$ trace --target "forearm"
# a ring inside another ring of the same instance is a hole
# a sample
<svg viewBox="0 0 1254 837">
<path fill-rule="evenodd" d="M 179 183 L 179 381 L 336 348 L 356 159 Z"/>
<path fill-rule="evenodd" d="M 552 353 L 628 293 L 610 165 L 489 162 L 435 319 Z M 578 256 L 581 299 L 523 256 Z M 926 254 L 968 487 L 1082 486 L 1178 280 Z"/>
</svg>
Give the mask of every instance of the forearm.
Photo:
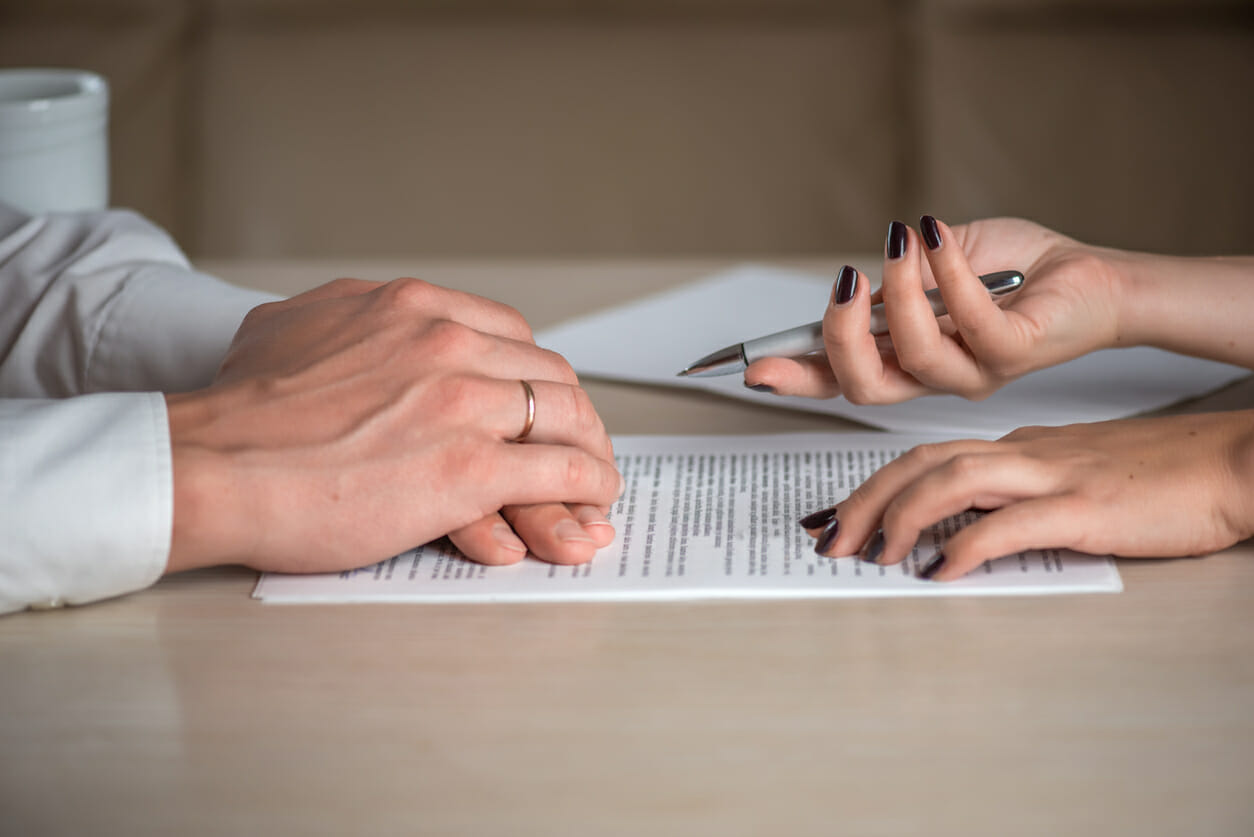
<svg viewBox="0 0 1254 837">
<path fill-rule="evenodd" d="M 175 244 L 163 231 L 133 213 L 122 211 L 27 216 L 0 204 L 0 395 L 7 397 L 59 397 L 106 391 L 182 391 L 208 386 L 239 323 L 250 309 L 274 297 L 234 287 L 192 270 Z"/>
<path fill-rule="evenodd" d="M 1226 362 L 1254 369 L 1254 339 L 1249 328 L 1254 315 L 1254 257 L 1172 257 L 1100 249 L 1101 256 L 1114 267 L 1122 286 L 1117 346 L 1148 345 L 1183 354 Z"/>
</svg>

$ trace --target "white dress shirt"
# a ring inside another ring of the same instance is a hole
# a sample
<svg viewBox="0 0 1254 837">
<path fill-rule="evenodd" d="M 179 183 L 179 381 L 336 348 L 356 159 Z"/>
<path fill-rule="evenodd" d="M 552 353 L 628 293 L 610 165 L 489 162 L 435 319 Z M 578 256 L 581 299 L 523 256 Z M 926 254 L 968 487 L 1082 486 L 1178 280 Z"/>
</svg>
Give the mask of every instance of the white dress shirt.
<svg viewBox="0 0 1254 837">
<path fill-rule="evenodd" d="M 193 270 L 175 243 L 161 230 L 130 211 L 28 215 L 0 203 L 0 612 L 83 603 L 142 589 L 157 580 L 167 564 L 173 517 L 172 467 L 168 421 L 163 394 L 208 386 L 239 324 L 250 309 L 276 297 L 232 286 Z"/>
</svg>

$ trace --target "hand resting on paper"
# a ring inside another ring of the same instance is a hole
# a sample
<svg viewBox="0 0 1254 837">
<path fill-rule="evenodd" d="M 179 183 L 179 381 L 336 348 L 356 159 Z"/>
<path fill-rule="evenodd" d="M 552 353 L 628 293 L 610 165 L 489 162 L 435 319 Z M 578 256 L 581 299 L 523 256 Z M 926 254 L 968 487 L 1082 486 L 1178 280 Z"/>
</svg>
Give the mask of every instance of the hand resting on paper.
<svg viewBox="0 0 1254 837">
<path fill-rule="evenodd" d="M 446 534 L 473 560 L 496 564 L 520 561 L 528 547 L 541 558 L 564 564 L 586 561 L 615 534 L 604 513 L 622 490 L 609 438 L 569 365 L 560 356 L 536 347 L 521 315 L 504 305 L 409 278 L 386 283 L 341 279 L 294 298 L 254 308 L 241 326 L 211 388 L 167 397 L 174 463 L 175 516 L 168 572 L 221 563 L 243 563 L 258 569 L 288 572 L 334 571 L 370 564 Z M 523 445 L 509 441 L 523 430 L 528 399 L 520 380 L 529 381 L 537 404 L 534 427 Z"/>
<path fill-rule="evenodd" d="M 862 553 L 865 560 L 894 565 L 907 557 L 922 530 L 947 517 L 972 508 L 991 511 L 949 538 L 942 553 L 923 568 L 923 576 L 944 581 L 956 579 L 988 560 L 1034 548 L 1069 548 L 1088 553 L 1140 557 L 1194 556 L 1220 550 L 1254 534 L 1254 410 L 1016 430 L 999 441 L 958 441 L 920 446 L 880 469 L 834 509 L 807 518 L 803 523 L 819 540 L 819 552 L 832 556 Z"/>
<path fill-rule="evenodd" d="M 951 228 L 924 216 L 922 238 L 896 221 L 890 228 L 882 292 L 892 340 L 887 351 L 865 332 L 870 297 L 864 278 L 847 270 L 837 282 L 823 325 L 830 365 L 822 359 L 760 361 L 746 370 L 747 383 L 767 383 L 780 393 L 822 396 L 841 394 L 860 403 L 887 403 L 943 391 L 981 399 L 1018 376 L 1102 348 L 1145 345 L 1254 368 L 1254 342 L 1247 327 L 1254 313 L 1254 258 L 1183 258 L 1131 253 L 1085 245 L 1024 220 L 997 219 Z M 1254 533 L 1254 410 L 1019 430 L 998 441 L 966 441 L 921 447 L 884 467 L 842 503 L 802 519 L 822 555 L 862 554 L 867 560 L 896 564 L 908 554 L 922 528 L 969 508 L 994 510 L 953 537 L 922 575 L 952 581 L 987 560 L 1031 548 L 1063 547 L 1132 557 L 1196 555 L 1220 549 Z M 991 302 L 974 277 L 996 265 L 1024 269 L 1025 286 L 1001 309 Z M 936 282 L 951 314 L 939 321 L 919 305 L 924 288 Z"/>
</svg>

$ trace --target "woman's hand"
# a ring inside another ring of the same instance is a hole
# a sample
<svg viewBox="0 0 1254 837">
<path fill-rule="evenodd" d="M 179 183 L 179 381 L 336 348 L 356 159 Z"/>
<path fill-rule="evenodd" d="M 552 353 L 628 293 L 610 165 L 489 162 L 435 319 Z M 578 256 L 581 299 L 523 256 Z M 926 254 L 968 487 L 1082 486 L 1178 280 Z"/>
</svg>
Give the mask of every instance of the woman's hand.
<svg viewBox="0 0 1254 837">
<path fill-rule="evenodd" d="M 528 548 L 551 561 L 584 561 L 614 536 L 604 513 L 622 489 L 607 434 L 569 365 L 558 355 L 535 347 L 523 318 L 504 305 L 407 278 L 384 284 L 342 279 L 288 300 L 256 308 L 244 321 L 211 388 L 168 398 L 174 464 L 175 514 L 169 571 L 221 563 L 245 563 L 258 569 L 292 572 L 332 571 L 370 564 L 448 533 L 470 557 L 493 564 L 520 560 Z M 533 387 L 537 404 L 534 428 L 523 445 L 510 442 L 523 429 L 526 410 L 524 379 Z"/>
<path fill-rule="evenodd" d="M 778 394 L 826 398 L 842 395 L 857 404 L 895 403 L 928 394 L 949 393 L 980 400 L 1010 381 L 1029 372 L 1069 360 L 1099 348 L 1120 345 L 1119 317 L 1124 285 L 1105 253 L 1025 220 L 1006 218 L 985 220 L 951 228 L 924 215 L 922 238 L 899 221 L 890 225 L 881 291 L 872 296 L 866 277 L 847 267 L 841 270 L 823 320 L 826 355 L 795 359 L 770 358 L 755 362 L 744 372 L 747 386 L 768 386 Z M 1023 271 L 1024 287 L 998 307 L 978 280 L 979 274 L 1008 269 Z M 889 340 L 877 339 L 869 333 L 870 305 L 882 298 L 890 330 Z M 923 294 L 932 286 L 940 289 L 950 315 L 937 320 Z"/>
<path fill-rule="evenodd" d="M 819 552 L 833 557 L 863 552 L 865 559 L 884 564 L 897 564 L 911 552 L 921 531 L 945 518 L 972 508 L 992 510 L 948 539 L 942 555 L 926 566 L 923 575 L 938 580 L 955 580 L 987 560 L 1030 549 L 1068 548 L 1088 553 L 1142 558 L 1208 554 L 1254 535 L 1254 410 L 1018 430 L 998 441 L 960 441 L 920 446 L 879 470 L 834 509 L 812 515 L 802 522 L 819 540 Z"/>
</svg>

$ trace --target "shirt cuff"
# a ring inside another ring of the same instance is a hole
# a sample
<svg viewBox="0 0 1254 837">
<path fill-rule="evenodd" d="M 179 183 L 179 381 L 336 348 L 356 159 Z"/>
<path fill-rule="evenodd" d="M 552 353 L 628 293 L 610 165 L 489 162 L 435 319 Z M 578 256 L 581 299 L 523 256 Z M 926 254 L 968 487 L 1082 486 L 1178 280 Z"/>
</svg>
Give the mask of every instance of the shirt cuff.
<svg viewBox="0 0 1254 837">
<path fill-rule="evenodd" d="M 169 427 L 164 398 L 158 393 L 106 393 L 61 400 L 16 399 L 0 401 L 0 527 L 4 543 L 0 551 L 0 612 L 90 602 L 150 587 L 162 574 L 167 564 L 173 520 L 173 487 Z"/>
<path fill-rule="evenodd" d="M 166 392 L 185 392 L 209 386 L 235 334 L 246 314 L 257 305 L 281 299 L 274 295 L 233 286 L 214 277 L 172 265 L 152 264 L 139 268 L 125 284 L 101 328 L 87 375 L 87 389 L 92 392 L 151 390 Z"/>
</svg>

